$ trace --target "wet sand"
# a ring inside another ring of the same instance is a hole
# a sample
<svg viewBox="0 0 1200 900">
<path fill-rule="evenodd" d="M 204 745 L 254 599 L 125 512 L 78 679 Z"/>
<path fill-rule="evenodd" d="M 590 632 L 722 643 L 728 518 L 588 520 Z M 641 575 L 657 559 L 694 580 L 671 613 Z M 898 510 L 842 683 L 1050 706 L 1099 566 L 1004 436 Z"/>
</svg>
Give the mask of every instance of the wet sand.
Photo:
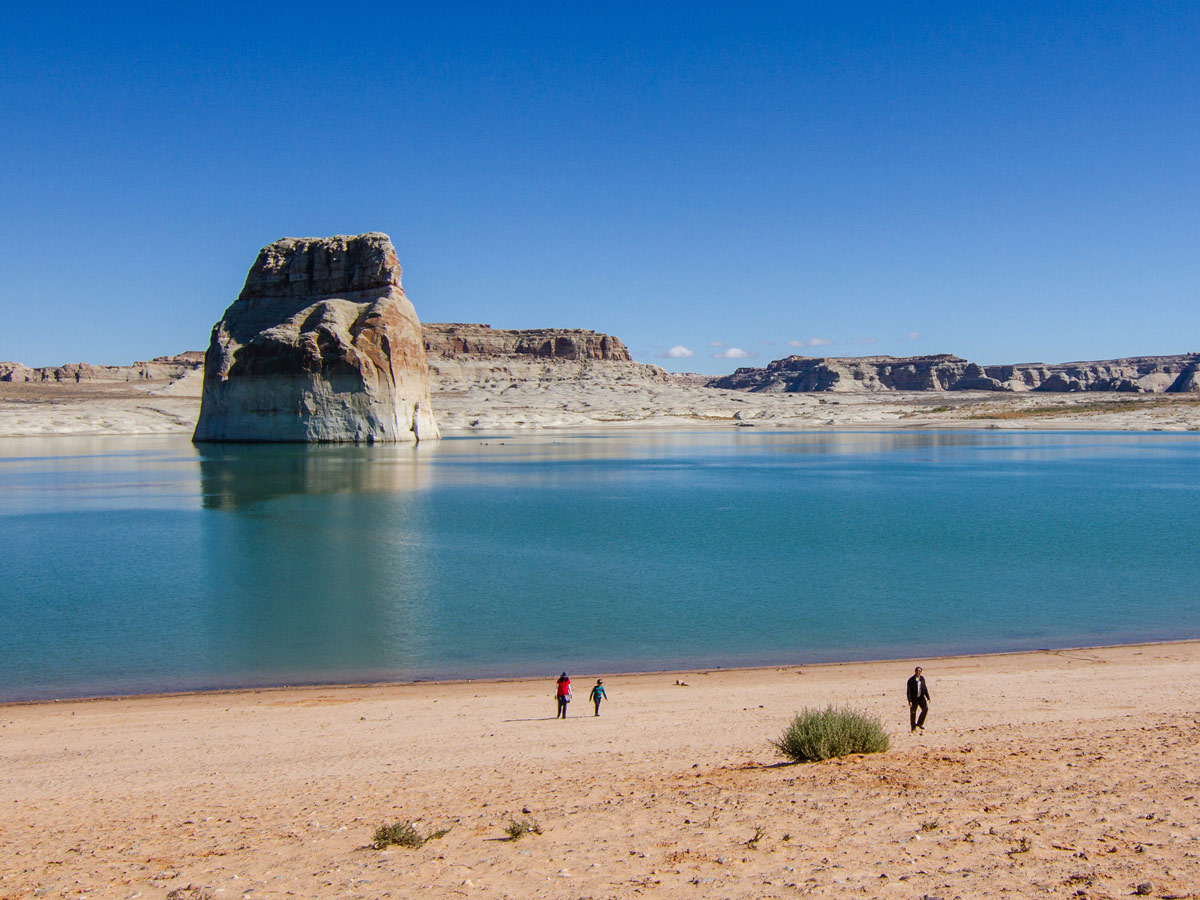
<svg viewBox="0 0 1200 900">
<path fill-rule="evenodd" d="M 904 689 L 912 661 L 604 677 L 611 698 L 597 719 L 584 698 L 597 673 L 572 672 L 576 698 L 567 721 L 554 720 L 553 672 L 546 680 L 305 688 L 0 706 L 0 897 L 285 897 L 373 898 L 882 897 L 1127 897 L 1142 887 L 1155 897 L 1200 897 L 1200 641 L 1097 649 L 922 660 L 933 699 L 927 731 L 909 734 Z M 806 765 L 783 765 L 768 743 L 800 708 L 845 703 L 881 717 L 893 738 L 889 752 Z M 368 849 L 376 826 L 411 819 L 421 831 L 453 826 L 448 834 L 417 849 Z M 513 818 L 535 820 L 543 832 L 507 842 L 504 828 Z"/>
</svg>

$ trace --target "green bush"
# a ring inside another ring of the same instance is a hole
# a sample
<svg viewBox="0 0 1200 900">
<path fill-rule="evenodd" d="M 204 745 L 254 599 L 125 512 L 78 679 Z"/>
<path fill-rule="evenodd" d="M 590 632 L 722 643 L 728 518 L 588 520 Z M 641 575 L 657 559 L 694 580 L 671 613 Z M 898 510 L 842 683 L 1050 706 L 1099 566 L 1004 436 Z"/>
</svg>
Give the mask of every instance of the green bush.
<svg viewBox="0 0 1200 900">
<path fill-rule="evenodd" d="M 383 824 L 377 828 L 371 845 L 374 849 L 381 850 L 393 845 L 414 849 L 422 847 L 426 842 L 442 837 L 449 832 L 450 828 L 435 830 L 426 835 L 422 836 L 411 822 L 405 821 L 399 821 L 391 825 Z"/>
<path fill-rule="evenodd" d="M 795 717 L 777 740 L 772 741 L 772 745 L 784 756 L 794 762 L 810 762 L 852 754 L 882 752 L 888 750 L 889 738 L 880 719 L 845 707 L 835 707 L 831 705 L 823 710 L 806 708 Z"/>
</svg>

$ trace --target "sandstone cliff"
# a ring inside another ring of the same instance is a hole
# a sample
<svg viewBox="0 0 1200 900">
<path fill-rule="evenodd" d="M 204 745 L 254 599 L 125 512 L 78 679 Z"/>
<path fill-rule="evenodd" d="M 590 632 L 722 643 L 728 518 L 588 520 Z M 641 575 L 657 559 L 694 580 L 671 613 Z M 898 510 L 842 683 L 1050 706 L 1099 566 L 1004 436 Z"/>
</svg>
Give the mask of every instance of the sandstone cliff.
<svg viewBox="0 0 1200 900">
<path fill-rule="evenodd" d="M 440 419 L 449 427 L 480 429 L 571 426 L 640 420 L 675 409 L 680 403 L 672 394 L 672 376 L 656 366 L 634 362 L 622 341 L 613 336 L 582 329 L 503 330 L 480 324 L 426 323 L 423 327 L 432 387 Z"/>
<path fill-rule="evenodd" d="M 765 369 L 745 367 L 709 382 L 711 387 L 762 392 L 865 392 L 888 391 L 1001 390 L 1002 386 L 975 364 L 949 354 L 904 358 L 881 356 L 849 358 L 814 358 L 793 356 L 771 362 Z"/>
<path fill-rule="evenodd" d="M 420 323 L 401 286 L 401 267 L 388 235 L 371 233 L 327 238 L 285 238 L 263 248 L 248 275 L 243 290 L 214 328 L 205 358 L 202 403 L 194 441 L 358 442 L 405 442 L 439 437 L 430 399 L 428 371 Z"/>
<path fill-rule="evenodd" d="M 632 361 L 629 351 L 618 337 L 582 329 L 541 329 L 515 330 L 493 329 L 489 325 L 452 323 L 427 323 L 422 326 L 430 373 L 440 390 L 456 389 L 503 380 L 565 381 L 594 380 L 628 383 L 668 383 L 671 376 L 659 367 Z"/>
<path fill-rule="evenodd" d="M 1200 353 L 1172 356 L 1136 357 L 1102 361 L 1065 363 L 1056 365 L 1022 364 L 986 367 L 987 374 L 1012 390 L 1032 390 L 1044 392 L 1107 391 L 1138 393 L 1184 393 L 1197 391 L 1196 376 Z"/>
<path fill-rule="evenodd" d="M 509 330 L 495 329 L 485 324 L 443 323 L 424 323 L 422 328 L 427 356 L 446 358 L 476 357 L 496 359 L 532 358 L 558 360 L 599 360 L 632 362 L 629 351 L 619 338 L 583 329 L 543 329 Z"/>
<path fill-rule="evenodd" d="M 841 358 L 816 358 L 793 356 L 771 362 L 764 368 L 740 368 L 730 375 L 709 380 L 709 387 L 758 392 L 995 391 L 1017 392 L 1026 391 L 1051 392 L 1109 391 L 1144 393 L 1200 392 L 1200 354 L 1154 357 L 1141 357 L 1104 361 L 1057 364 L 1026 364 L 983 367 L 956 356 L 944 354 L 904 358 L 881 356 Z"/>
<path fill-rule="evenodd" d="M 76 363 L 53 367 L 41 367 L 31 368 L 15 362 L 0 362 L 0 381 L 15 383 L 71 383 L 80 384 L 102 382 L 147 382 L 177 379 L 203 366 L 204 353 L 197 351 L 189 351 L 178 355 L 157 357 L 146 362 L 135 362 L 129 366 L 104 366 L 85 363 Z"/>
</svg>

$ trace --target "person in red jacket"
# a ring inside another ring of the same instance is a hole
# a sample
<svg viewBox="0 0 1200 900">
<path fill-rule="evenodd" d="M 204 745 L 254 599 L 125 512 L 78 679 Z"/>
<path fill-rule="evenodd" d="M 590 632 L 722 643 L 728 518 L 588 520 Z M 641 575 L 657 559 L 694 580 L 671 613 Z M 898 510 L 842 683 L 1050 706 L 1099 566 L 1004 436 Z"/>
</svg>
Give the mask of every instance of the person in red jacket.
<svg viewBox="0 0 1200 900">
<path fill-rule="evenodd" d="M 556 691 L 557 712 L 556 717 L 566 718 L 567 712 L 567 705 L 571 699 L 570 680 L 565 670 L 557 680 Z"/>
</svg>

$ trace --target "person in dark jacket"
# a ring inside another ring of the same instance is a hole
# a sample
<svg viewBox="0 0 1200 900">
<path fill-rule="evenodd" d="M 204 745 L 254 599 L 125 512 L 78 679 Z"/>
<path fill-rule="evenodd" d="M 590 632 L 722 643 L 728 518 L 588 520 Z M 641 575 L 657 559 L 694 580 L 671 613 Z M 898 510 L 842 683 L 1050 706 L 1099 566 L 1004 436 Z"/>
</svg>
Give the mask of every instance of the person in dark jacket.
<svg viewBox="0 0 1200 900">
<path fill-rule="evenodd" d="M 907 680 L 907 697 L 910 707 L 910 730 L 915 732 L 918 728 L 922 730 L 927 715 L 930 697 L 922 671 L 922 667 L 917 666 L 912 677 Z"/>
</svg>

